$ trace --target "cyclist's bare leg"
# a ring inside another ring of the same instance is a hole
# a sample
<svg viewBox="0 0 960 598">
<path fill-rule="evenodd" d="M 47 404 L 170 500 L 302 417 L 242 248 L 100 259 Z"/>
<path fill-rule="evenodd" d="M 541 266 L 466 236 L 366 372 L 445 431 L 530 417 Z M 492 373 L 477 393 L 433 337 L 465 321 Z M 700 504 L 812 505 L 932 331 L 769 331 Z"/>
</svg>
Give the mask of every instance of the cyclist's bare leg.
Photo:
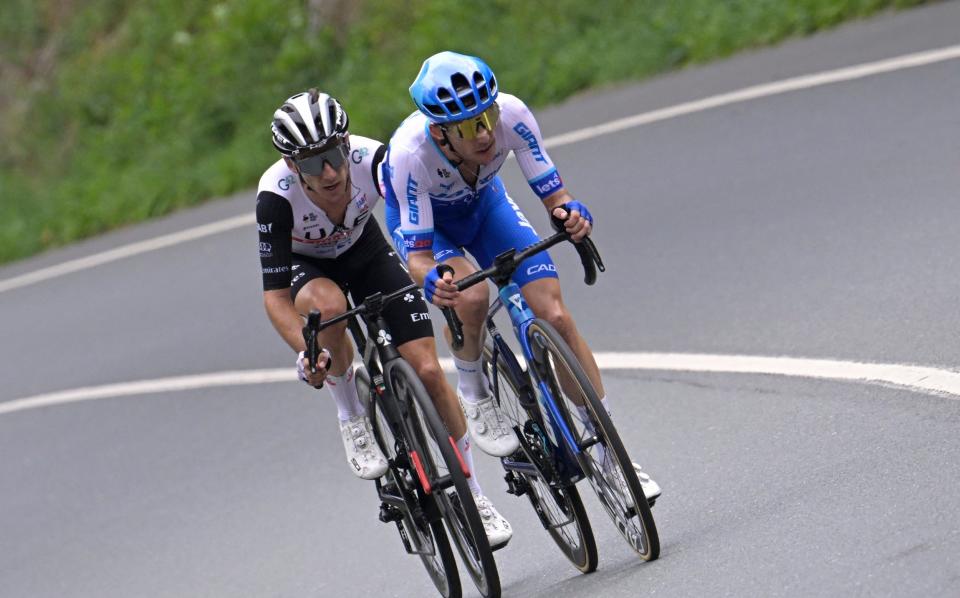
<svg viewBox="0 0 960 598">
<path fill-rule="evenodd" d="M 551 324 L 560 334 L 571 348 L 600 397 L 605 396 L 598 366 L 590 348 L 580 334 L 572 317 L 562 300 L 559 280 L 555 278 L 542 278 L 530 282 L 523 286 L 521 291 L 526 301 L 535 315 Z M 569 396 L 577 397 L 578 393 L 574 392 L 573 382 L 561 373 L 561 383 Z"/>
<path fill-rule="evenodd" d="M 457 399 L 455 392 L 447 381 L 438 361 L 435 342 L 433 338 L 420 338 L 405 343 L 397 347 L 401 355 L 413 368 L 417 373 L 434 403 L 448 430 L 455 439 L 462 438 L 466 432 L 466 425 L 463 413 Z"/>
<path fill-rule="evenodd" d="M 324 278 L 315 278 L 306 284 L 297 294 L 295 301 L 295 307 L 300 314 L 306 315 L 313 309 L 319 309 L 322 320 L 327 320 L 346 311 L 347 302 L 342 290 L 335 282 Z M 346 372 L 353 359 L 353 347 L 346 332 L 347 326 L 345 321 L 318 332 L 318 341 L 322 349 L 327 349 L 331 356 L 332 364 L 328 371 L 330 375 L 341 376 Z"/>
<path fill-rule="evenodd" d="M 483 326 L 489 304 L 489 290 L 487 284 L 479 284 L 461 292 L 459 302 L 455 310 L 462 323 L 464 339 L 464 344 L 461 350 L 453 352 L 456 357 L 466 361 L 474 361 L 480 358 L 483 333 Z M 455 279 L 458 280 L 476 271 L 474 265 L 464 257 L 456 256 L 443 261 L 455 270 Z M 444 326 L 444 335 L 449 347 L 451 339 L 449 329 Z"/>
<path fill-rule="evenodd" d="M 423 382 L 448 430 L 458 447 L 470 473 L 468 483 L 473 494 L 483 494 L 475 473 L 474 464 L 468 439 L 466 422 L 455 392 L 446 379 L 437 359 L 435 342 L 433 338 L 421 338 L 399 345 L 398 350 L 417 372 Z"/>
</svg>

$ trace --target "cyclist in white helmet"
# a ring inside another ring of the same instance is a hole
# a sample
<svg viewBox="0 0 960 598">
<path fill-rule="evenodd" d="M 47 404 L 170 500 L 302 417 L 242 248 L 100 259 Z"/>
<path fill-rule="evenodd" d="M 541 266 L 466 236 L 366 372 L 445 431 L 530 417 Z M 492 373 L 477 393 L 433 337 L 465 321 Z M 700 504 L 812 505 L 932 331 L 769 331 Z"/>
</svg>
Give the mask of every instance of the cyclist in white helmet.
<svg viewBox="0 0 960 598">
<path fill-rule="evenodd" d="M 256 211 L 265 308 L 274 328 L 298 355 L 297 368 L 300 379 L 312 386 L 327 385 L 336 404 L 347 460 L 357 477 L 375 480 L 387 471 L 387 462 L 373 435 L 371 422 L 353 379 L 353 347 L 347 335 L 346 322 L 325 329 L 317 335 L 323 350 L 312 374 L 304 354 L 303 315 L 317 308 L 326 320 L 346 311 L 347 303 L 342 287 L 348 290 L 356 303 L 375 292 L 389 293 L 412 283 L 405 267 L 385 239 L 371 212 L 381 196 L 380 167 L 386 147 L 372 139 L 348 134 L 348 116 L 337 100 L 314 89 L 290 97 L 275 111 L 272 124 L 273 144 L 283 156 L 266 171 L 259 182 Z M 391 302 L 383 312 L 401 356 L 415 369 L 435 403 L 471 473 L 468 480 L 492 548 L 504 545 L 513 533 L 510 525 L 485 497 L 477 481 L 464 416 L 438 362 L 432 326 L 427 306 L 420 294 L 411 294 L 409 300 Z"/>
<path fill-rule="evenodd" d="M 463 324 L 464 347 L 453 353 L 459 374 L 458 392 L 474 442 L 488 453 L 501 456 L 512 453 L 519 444 L 493 400 L 480 366 L 482 327 L 489 301 L 487 285 L 476 285 L 462 293 L 436 269 L 440 263 L 452 266 L 459 279 L 477 270 L 463 252 L 469 251 L 482 269 L 490 266 L 495 256 L 510 248 L 523 248 L 540 240 L 529 221 L 507 193 L 497 173 L 512 150 L 523 173 L 549 214 L 566 219 L 565 227 L 575 242 L 592 233 L 593 218 L 584 204 L 572 198 L 544 147 L 537 121 L 521 99 L 499 91 L 494 73 L 481 59 L 447 51 L 427 58 L 409 91 L 419 110 L 405 120 L 391 138 L 384 168 L 386 176 L 385 198 L 387 226 L 414 279 L 424 287 L 427 300 L 439 306 L 454 307 Z M 608 402 L 595 358 L 564 304 L 555 266 L 545 251 L 526 260 L 513 276 L 534 314 L 552 324 L 571 347 L 609 410 Z M 635 465 L 647 498 L 654 501 L 660 494 L 660 487 Z"/>
</svg>

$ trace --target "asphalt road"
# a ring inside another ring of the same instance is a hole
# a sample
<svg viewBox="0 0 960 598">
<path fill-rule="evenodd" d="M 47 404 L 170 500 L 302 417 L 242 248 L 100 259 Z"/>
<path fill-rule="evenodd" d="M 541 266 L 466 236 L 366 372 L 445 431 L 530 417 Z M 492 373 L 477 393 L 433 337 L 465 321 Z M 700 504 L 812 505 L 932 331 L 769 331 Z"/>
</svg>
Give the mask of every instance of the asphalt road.
<svg viewBox="0 0 960 598">
<path fill-rule="evenodd" d="M 593 288 L 581 285 L 572 251 L 556 250 L 566 297 L 592 347 L 605 351 L 665 351 L 798 356 L 957 367 L 960 234 L 960 59 L 729 105 L 551 150 L 569 188 L 592 207 L 608 271 Z M 635 560 L 583 486 L 598 540 L 601 568 L 589 577 L 575 573 L 541 530 L 525 500 L 504 494 L 496 461 L 478 456 L 482 484 L 517 530 L 513 542 L 497 555 L 505 596 L 960 596 L 959 400 L 876 386 L 756 375 L 620 371 L 604 374 L 615 417 L 631 452 L 665 487 L 654 512 L 661 534 L 662 558 L 648 565 Z M 169 596 L 429 596 L 433 591 L 417 560 L 403 554 L 394 530 L 377 522 L 374 490 L 351 475 L 343 461 L 332 404 L 296 382 L 139 395 L 0 414 L 0 594 L 3 598 Z M 266 320 L 261 306 L 255 232 L 252 225 L 0 294 L 0 402 L 75 387 L 230 370 L 289 366 L 293 359 Z M 960 43 L 960 3 L 950 2 L 899 13 L 638 85 L 594 92 L 538 114 L 547 137 L 618 118 L 756 84 Z M 138 240 L 252 210 L 252 192 L 0 269 L 0 279 Z M 544 222 L 515 165 L 504 178 L 535 223 Z"/>
</svg>

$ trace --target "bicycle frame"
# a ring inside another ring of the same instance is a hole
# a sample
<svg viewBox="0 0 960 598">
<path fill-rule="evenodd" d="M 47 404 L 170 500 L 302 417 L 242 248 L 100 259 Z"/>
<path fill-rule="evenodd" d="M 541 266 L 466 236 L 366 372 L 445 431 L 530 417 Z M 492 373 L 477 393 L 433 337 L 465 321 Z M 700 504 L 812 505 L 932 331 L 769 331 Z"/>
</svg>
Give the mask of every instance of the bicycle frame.
<svg viewBox="0 0 960 598">
<path fill-rule="evenodd" d="M 407 439 L 414 431 L 407 428 L 409 420 L 407 405 L 395 400 L 391 389 L 385 384 L 395 363 L 403 358 L 393 344 L 388 327 L 380 311 L 379 298 L 367 297 L 368 310 L 376 315 L 374 317 L 357 319 L 356 315 L 349 317 L 348 326 L 360 352 L 363 356 L 363 361 L 370 377 L 371 387 L 371 400 L 377 402 L 377 406 L 386 416 L 389 426 L 396 437 L 398 431 L 402 431 L 402 438 Z M 410 447 L 404 446 L 412 461 L 410 464 L 416 472 L 425 494 L 430 495 L 436 491 L 446 489 L 454 484 L 451 475 L 433 476 L 424 468 L 417 452 Z M 381 485 L 377 479 L 378 491 L 385 502 L 392 502 L 383 496 Z M 360 321 L 366 325 L 367 331 L 365 336 L 362 331 Z M 462 465 L 465 474 L 467 474 L 466 466 Z M 455 451 L 459 458 L 459 451 Z"/>
<path fill-rule="evenodd" d="M 519 397 L 522 406 L 531 412 L 534 408 L 534 399 L 539 401 L 548 417 L 549 428 L 544 432 L 551 436 L 554 445 L 561 449 L 560 457 L 567 473 L 567 482 L 574 483 L 584 477 L 576 458 L 581 449 L 560 411 L 546 381 L 541 379 L 535 367 L 530 367 L 524 372 L 512 351 L 503 339 L 493 321 L 494 315 L 505 306 L 512 322 L 514 332 L 521 346 L 523 354 L 528 364 L 534 364 L 533 352 L 527 340 L 527 330 L 535 317 L 523 298 L 518 285 L 509 280 L 498 285 L 499 298 L 491 305 L 486 318 L 487 328 L 491 335 L 494 344 L 493 373 L 494 393 L 499 396 L 498 379 L 496 373 L 498 353 L 504 356 L 507 366 L 513 370 L 514 378 L 521 381 L 520 394 L 528 395 Z M 536 474 L 538 469 L 532 464 L 520 462 L 504 457 L 501 461 L 505 469 Z M 529 384 L 532 376 L 534 385 Z M 560 437 L 564 442 L 557 442 Z"/>
</svg>

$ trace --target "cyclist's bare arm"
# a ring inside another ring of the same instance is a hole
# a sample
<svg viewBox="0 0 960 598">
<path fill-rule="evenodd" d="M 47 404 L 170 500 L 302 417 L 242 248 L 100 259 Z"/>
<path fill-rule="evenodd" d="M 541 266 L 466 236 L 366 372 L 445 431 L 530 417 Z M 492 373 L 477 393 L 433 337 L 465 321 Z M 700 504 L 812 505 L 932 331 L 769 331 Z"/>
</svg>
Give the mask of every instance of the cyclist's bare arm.
<svg viewBox="0 0 960 598">
<path fill-rule="evenodd" d="M 284 341 L 296 352 L 306 350 L 302 334 L 303 321 L 300 315 L 296 310 L 289 289 L 264 290 L 264 305 L 271 322 Z"/>
</svg>

